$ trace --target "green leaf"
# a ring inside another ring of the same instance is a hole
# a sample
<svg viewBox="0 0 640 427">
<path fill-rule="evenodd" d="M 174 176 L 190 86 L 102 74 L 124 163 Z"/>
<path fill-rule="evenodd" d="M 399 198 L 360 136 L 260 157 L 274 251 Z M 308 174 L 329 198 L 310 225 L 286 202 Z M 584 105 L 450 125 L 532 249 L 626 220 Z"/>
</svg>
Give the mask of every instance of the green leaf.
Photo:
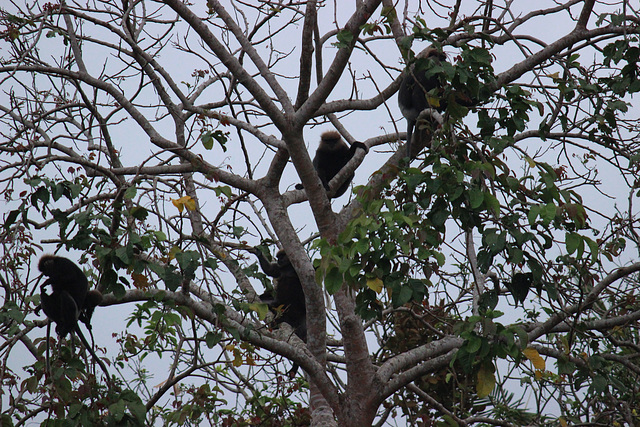
<svg viewBox="0 0 640 427">
<path fill-rule="evenodd" d="M 485 193 L 484 194 L 484 200 L 486 205 L 489 210 L 493 211 L 494 214 L 499 217 L 500 215 L 500 204 L 497 198 L 493 195 L 487 192 Z"/>
<path fill-rule="evenodd" d="M 598 259 L 598 256 L 600 252 L 600 249 L 597 243 L 593 240 L 587 237 L 582 238 L 587 244 L 591 253 L 591 257 L 593 262 L 596 263 Z"/>
<path fill-rule="evenodd" d="M 396 306 L 401 306 L 405 304 L 410 301 L 412 296 L 413 296 L 413 291 L 411 287 L 409 286 L 402 286 L 396 300 L 394 302 Z"/>
<path fill-rule="evenodd" d="M 330 266 L 327 271 L 325 275 L 324 280 L 325 288 L 329 294 L 333 294 L 337 292 L 341 287 L 344 281 L 343 274 L 341 274 L 338 268 L 334 266 Z"/>
<path fill-rule="evenodd" d="M 248 305 L 249 309 L 256 312 L 260 320 L 264 320 L 267 315 L 269 312 L 269 308 L 268 304 L 262 303 L 252 303 Z"/>
<path fill-rule="evenodd" d="M 148 217 L 148 211 L 144 208 L 140 206 L 134 206 L 130 211 L 130 215 L 134 218 L 138 220 L 143 221 Z"/>
<path fill-rule="evenodd" d="M 208 348 L 212 348 L 217 344 L 220 342 L 223 337 L 224 336 L 220 333 L 207 332 L 205 336 L 205 342 Z"/>
<path fill-rule="evenodd" d="M 137 189 L 134 185 L 130 186 L 125 190 L 124 198 L 128 200 L 132 200 L 136 195 L 137 191 Z"/>
<path fill-rule="evenodd" d="M 484 193 L 481 189 L 477 188 L 473 188 L 469 193 L 469 201 L 471 209 L 475 209 L 479 208 L 484 200 Z"/>
<path fill-rule="evenodd" d="M 50 198 L 50 194 L 47 188 L 41 185 L 31 196 L 31 203 L 35 208 L 39 210 L 38 205 L 38 201 L 42 201 L 43 206 L 49 203 Z"/>
<path fill-rule="evenodd" d="M 174 291 L 179 287 L 182 282 L 182 275 L 178 274 L 174 270 L 171 266 L 166 266 L 163 272 L 162 278 L 166 285 L 169 290 Z"/>
<path fill-rule="evenodd" d="M 565 243 L 566 248 L 569 255 L 573 254 L 574 252 L 578 251 L 578 257 L 579 259 L 584 249 L 584 241 L 581 235 L 572 232 L 566 234 Z"/>
<path fill-rule="evenodd" d="M 8 214 L 4 223 L 3 226 L 5 229 L 9 229 L 11 225 L 15 222 L 21 212 L 22 211 L 17 209 L 12 211 Z"/>
<path fill-rule="evenodd" d="M 216 130 L 214 131 L 206 131 L 202 133 L 200 138 L 202 142 L 205 149 L 210 150 L 213 148 L 214 142 L 218 142 L 218 143 L 225 153 L 227 150 L 226 143 L 228 140 L 228 134 L 220 130 Z"/>
<path fill-rule="evenodd" d="M 608 381 L 607 380 L 604 376 L 600 375 L 595 375 L 593 378 L 592 386 L 597 393 L 604 393 L 607 389 L 608 385 Z"/>
<path fill-rule="evenodd" d="M 485 312 L 489 310 L 493 310 L 497 306 L 498 300 L 498 293 L 494 290 L 490 290 L 483 293 L 480 298 L 479 303 L 479 307 L 482 312 Z"/>
<path fill-rule="evenodd" d="M 473 335 L 468 339 L 467 350 L 469 353 L 473 354 L 478 352 L 482 346 L 482 339 L 475 335 Z"/>
<path fill-rule="evenodd" d="M 519 341 L 519 345 L 521 348 L 526 346 L 528 343 L 528 335 L 527 333 L 522 327 L 518 326 L 514 326 L 511 328 L 515 330 L 513 331 L 518 335 Z"/>
<path fill-rule="evenodd" d="M 210 133 L 211 132 L 206 132 L 201 135 L 201 140 L 205 149 L 210 151 L 213 147 L 213 143 L 214 141 Z"/>
<path fill-rule="evenodd" d="M 214 188 L 214 193 L 215 191 L 216 196 L 224 195 L 229 198 L 233 198 L 233 193 L 230 187 L 228 186 L 220 186 Z"/>
<path fill-rule="evenodd" d="M 555 204 L 551 203 L 549 203 L 541 207 L 540 211 L 540 215 L 545 226 L 549 225 L 555 218 L 556 216 L 556 208 Z"/>
<path fill-rule="evenodd" d="M 337 37 L 338 42 L 334 43 L 333 45 L 339 48 L 349 48 L 351 45 L 354 39 L 354 35 L 349 31 L 345 29 L 342 29 L 342 30 L 338 32 Z"/>
</svg>

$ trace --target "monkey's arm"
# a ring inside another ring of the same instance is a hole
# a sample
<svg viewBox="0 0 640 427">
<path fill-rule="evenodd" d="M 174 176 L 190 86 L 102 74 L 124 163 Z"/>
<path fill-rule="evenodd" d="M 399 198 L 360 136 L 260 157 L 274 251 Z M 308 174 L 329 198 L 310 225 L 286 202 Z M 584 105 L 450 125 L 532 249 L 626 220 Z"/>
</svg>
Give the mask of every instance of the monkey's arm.
<svg viewBox="0 0 640 427">
<path fill-rule="evenodd" d="M 349 159 L 351 159 L 355 154 L 355 153 L 358 148 L 363 149 L 367 154 L 369 150 L 367 146 L 367 145 L 359 141 L 354 141 L 349 150 Z"/>
<path fill-rule="evenodd" d="M 276 278 L 280 276 L 280 269 L 277 263 L 272 263 L 268 261 L 264 255 L 259 249 L 255 248 L 251 248 L 247 250 L 256 255 L 262 269 L 264 273 L 271 277 Z"/>
<path fill-rule="evenodd" d="M 341 160 L 338 166 L 339 166 L 338 170 L 325 177 L 321 176 L 320 177 L 327 190 L 331 189 L 329 183 L 339 177 L 337 180 L 341 183 L 335 187 L 335 191 L 332 197 L 335 198 L 339 197 L 346 192 L 355 175 L 355 168 L 348 173 L 344 171 L 348 163 L 352 160 L 355 155 L 357 150 L 361 149 L 368 153 L 368 148 L 363 142 L 355 141 L 347 151 L 345 145 L 345 150 Z"/>
<path fill-rule="evenodd" d="M 334 179 L 337 174 L 340 173 L 353 157 L 355 154 L 357 149 L 361 149 L 368 153 L 368 147 L 363 143 L 359 141 L 355 141 L 350 146 L 348 151 L 344 151 L 340 156 L 335 159 L 337 164 L 337 170 L 332 170 L 326 164 L 322 167 L 316 164 L 316 159 L 314 159 L 314 166 L 318 172 L 318 175 L 326 190 L 330 190 L 329 182 Z M 341 185 L 344 186 L 346 181 L 346 186 L 350 183 L 353 178 L 353 171 Z M 334 197 L 338 197 L 343 194 L 347 187 L 345 187 L 342 191 L 338 189 Z"/>
<path fill-rule="evenodd" d="M 46 279 L 44 283 L 40 285 L 41 296 L 43 294 L 47 295 L 45 289 L 48 284 L 50 284 L 50 279 Z M 42 300 L 41 303 L 35 307 L 34 312 L 35 315 L 39 316 L 40 312 L 42 309 Z"/>
<path fill-rule="evenodd" d="M 259 296 L 260 301 L 263 303 L 270 305 L 274 304 L 276 300 L 273 294 L 273 291 L 268 290 Z"/>
</svg>

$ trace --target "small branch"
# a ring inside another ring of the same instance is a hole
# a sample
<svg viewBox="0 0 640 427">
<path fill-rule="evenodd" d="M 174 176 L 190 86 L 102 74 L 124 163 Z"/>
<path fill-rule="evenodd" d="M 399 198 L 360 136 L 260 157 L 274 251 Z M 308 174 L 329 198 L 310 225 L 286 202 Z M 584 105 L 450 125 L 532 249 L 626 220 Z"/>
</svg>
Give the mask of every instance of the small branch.
<svg viewBox="0 0 640 427">
<path fill-rule="evenodd" d="M 485 286 L 485 277 L 479 270 L 473 240 L 473 234 L 471 230 L 465 231 L 466 250 L 468 259 L 474 279 L 474 284 L 472 294 L 472 309 L 473 315 L 479 315 L 479 304 L 480 298 L 484 292 Z"/>
</svg>

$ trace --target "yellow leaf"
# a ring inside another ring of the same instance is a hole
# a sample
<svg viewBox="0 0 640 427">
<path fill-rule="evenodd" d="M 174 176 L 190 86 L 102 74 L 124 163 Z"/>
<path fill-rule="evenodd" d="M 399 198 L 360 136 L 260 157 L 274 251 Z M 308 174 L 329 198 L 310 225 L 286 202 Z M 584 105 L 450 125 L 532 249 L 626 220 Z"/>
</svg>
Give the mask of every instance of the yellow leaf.
<svg viewBox="0 0 640 427">
<path fill-rule="evenodd" d="M 560 417 L 559 420 L 561 426 L 563 427 L 567 427 L 568 425 L 568 424 L 565 418 L 564 417 Z"/>
<path fill-rule="evenodd" d="M 186 207 L 189 211 L 194 211 L 196 207 L 195 200 L 189 196 L 184 196 L 177 199 L 171 199 L 174 206 L 178 208 L 179 212 L 183 212 L 184 208 Z"/>
<path fill-rule="evenodd" d="M 545 361 L 534 348 L 529 347 L 523 350 L 523 354 L 531 361 L 535 369 L 542 371 L 546 370 L 545 369 Z"/>
<path fill-rule="evenodd" d="M 526 160 L 530 167 L 534 168 L 536 166 L 536 162 L 528 156 L 525 156 L 525 160 Z"/>
<path fill-rule="evenodd" d="M 427 101 L 430 107 L 436 109 L 440 107 L 440 98 L 428 95 L 427 97 Z"/>
<path fill-rule="evenodd" d="M 236 349 L 235 351 L 234 349 L 234 359 L 232 362 L 232 363 L 234 367 L 238 367 L 242 366 L 243 362 L 242 356 L 241 352 Z"/>
<path fill-rule="evenodd" d="M 142 274 L 134 273 L 132 273 L 131 276 L 132 277 L 134 286 L 139 289 L 145 290 L 149 288 L 150 286 L 148 278 Z"/>
<path fill-rule="evenodd" d="M 182 212 L 184 209 L 184 205 L 181 199 L 171 199 L 173 205 L 177 208 L 178 208 L 179 212 Z"/>
<path fill-rule="evenodd" d="M 375 278 L 373 279 L 367 279 L 367 286 L 372 290 L 379 294 L 382 291 L 383 287 L 383 281 L 379 278 Z"/>
<path fill-rule="evenodd" d="M 171 260 L 175 259 L 176 254 L 180 253 L 181 251 L 181 249 L 177 246 L 173 246 L 170 250 L 168 255 L 168 259 Z"/>
<path fill-rule="evenodd" d="M 492 370 L 488 369 L 484 366 L 478 371 L 477 378 L 477 393 L 478 397 L 483 398 L 488 396 L 493 389 L 495 385 L 495 376 Z"/>
<path fill-rule="evenodd" d="M 186 208 L 191 211 L 195 211 L 196 207 L 196 204 L 195 199 L 192 198 L 188 196 L 184 196 L 189 199 L 184 202 Z"/>
</svg>

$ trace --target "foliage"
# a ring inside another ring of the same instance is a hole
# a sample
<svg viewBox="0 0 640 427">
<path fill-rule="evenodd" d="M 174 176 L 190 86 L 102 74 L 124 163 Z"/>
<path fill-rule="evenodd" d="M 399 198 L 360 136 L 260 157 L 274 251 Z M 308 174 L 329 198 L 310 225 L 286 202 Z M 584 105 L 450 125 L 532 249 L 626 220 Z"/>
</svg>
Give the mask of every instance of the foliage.
<svg viewBox="0 0 640 427">
<path fill-rule="evenodd" d="M 638 217 L 640 50 L 636 6 L 627 1 L 535 4 L 487 3 L 474 10 L 464 2 L 401 7 L 376 0 L 362 1 L 351 11 L 324 2 L 188 3 L 176 0 L 113 3 L 13 3 L 1 7 L 0 108 L 0 180 L 5 203 L 0 231 L 0 283 L 5 298 L 0 312 L 3 392 L 0 425 L 201 425 L 241 426 L 346 425 L 634 425 L 640 423 L 638 377 L 639 261 Z M 34 267 L 43 251 L 65 254 L 76 261 L 105 298 L 93 319 L 96 352 L 109 366 L 111 378 L 104 378 L 77 340 L 43 337 L 47 321 L 34 315 L 43 281 Z M 256 250 L 268 257 L 283 247 L 305 290 L 308 340 L 304 344 L 287 324 L 274 326 L 275 310 L 257 296 L 278 284 L 255 260 Z M 353 195 L 329 200 L 312 166 L 313 141 L 327 127 L 335 127 L 350 144 L 361 139 L 369 150 L 357 150 L 344 176 L 357 168 Z M 403 158 L 404 121 L 394 104 L 405 66 L 439 83 L 425 95 L 434 109 L 420 114 L 413 143 L 422 148 L 414 159 Z M 428 46 L 443 54 L 441 62 L 418 54 Z M 295 379 L 283 374 L 292 363 L 303 367 Z M 46 370 L 47 340 L 52 367 Z"/>
</svg>

